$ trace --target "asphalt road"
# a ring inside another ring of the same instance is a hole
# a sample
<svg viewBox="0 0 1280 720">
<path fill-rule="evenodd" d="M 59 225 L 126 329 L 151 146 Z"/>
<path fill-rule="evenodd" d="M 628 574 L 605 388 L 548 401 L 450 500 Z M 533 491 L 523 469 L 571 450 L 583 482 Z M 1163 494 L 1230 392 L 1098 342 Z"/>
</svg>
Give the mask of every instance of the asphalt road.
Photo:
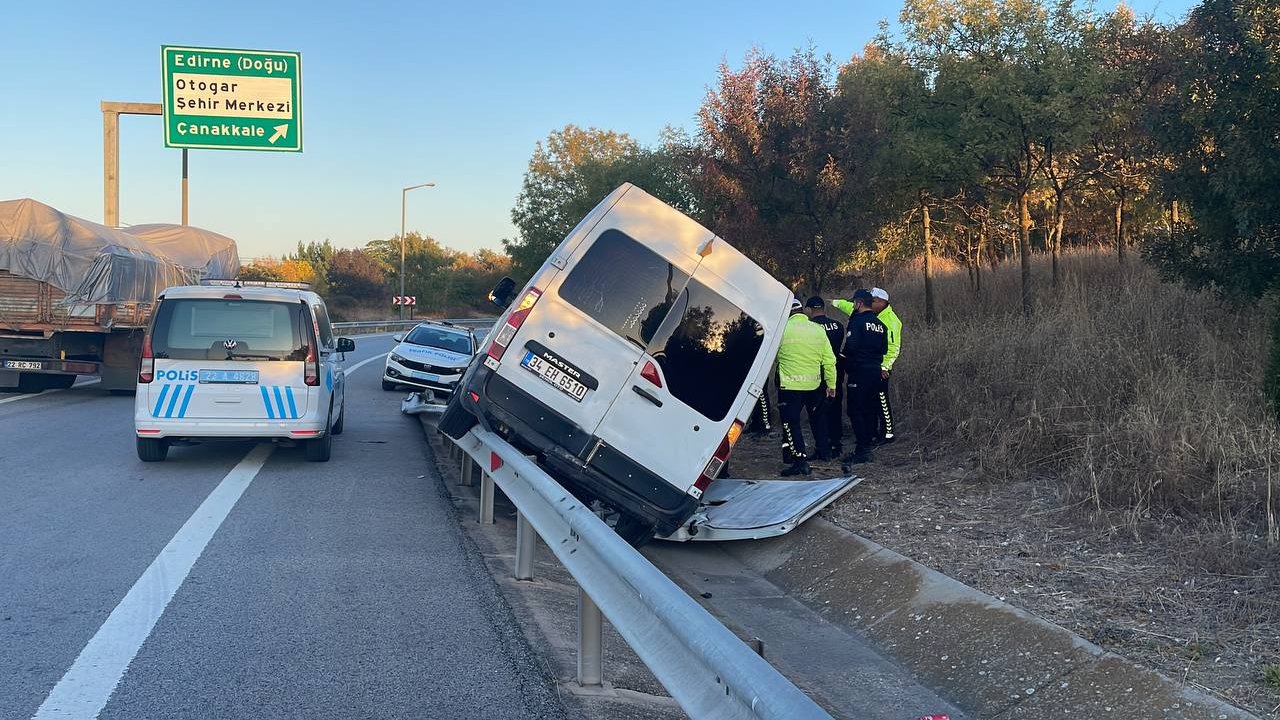
<svg viewBox="0 0 1280 720">
<path fill-rule="evenodd" d="M 111 397 L 92 385 L 33 396 L 0 395 L 0 718 L 69 717 L 141 718 L 563 718 L 552 683 L 522 638 L 476 551 L 462 535 L 415 420 L 399 413 L 400 394 L 380 390 L 381 358 L 354 370 L 348 378 L 346 433 L 336 438 L 330 463 L 307 463 L 300 448 L 274 448 L 254 475 L 265 451 L 248 442 L 172 448 L 165 463 L 143 465 L 134 455 L 131 397 Z M 359 338 L 347 365 L 390 351 L 391 338 Z"/>
</svg>

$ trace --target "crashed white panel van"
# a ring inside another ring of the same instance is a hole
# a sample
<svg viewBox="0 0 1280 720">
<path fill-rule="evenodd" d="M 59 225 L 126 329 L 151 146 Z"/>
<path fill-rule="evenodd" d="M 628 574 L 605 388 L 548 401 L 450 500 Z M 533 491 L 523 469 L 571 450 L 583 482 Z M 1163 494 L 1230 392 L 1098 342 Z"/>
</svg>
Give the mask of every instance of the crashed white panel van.
<svg viewBox="0 0 1280 720">
<path fill-rule="evenodd" d="M 499 301 L 511 302 L 489 335 L 483 352 L 471 364 L 441 421 L 441 430 L 457 438 L 478 423 L 532 454 L 580 499 L 604 504 L 620 535 L 637 544 L 674 531 L 697 509 L 702 493 L 719 473 L 765 385 L 789 310 L 791 292 L 723 239 L 633 185 L 625 184 L 610 194 L 571 231 L 517 296 L 509 283 L 494 289 Z"/>
</svg>

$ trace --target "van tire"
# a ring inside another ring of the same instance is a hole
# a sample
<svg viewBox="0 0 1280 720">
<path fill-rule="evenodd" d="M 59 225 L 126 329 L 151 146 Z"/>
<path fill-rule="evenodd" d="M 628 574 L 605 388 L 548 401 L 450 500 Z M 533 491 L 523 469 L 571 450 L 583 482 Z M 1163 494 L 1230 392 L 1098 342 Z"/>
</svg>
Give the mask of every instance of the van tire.
<svg viewBox="0 0 1280 720">
<path fill-rule="evenodd" d="M 339 435 L 343 433 L 345 424 L 345 400 L 343 403 L 338 420 L 333 425 L 331 432 L 332 435 Z"/>
<path fill-rule="evenodd" d="M 461 395 L 460 388 L 448 402 L 438 422 L 438 429 L 455 440 L 460 439 L 477 424 L 476 418 L 462 406 L 460 399 Z"/>
<path fill-rule="evenodd" d="M 640 548 L 653 540 L 656 528 L 656 524 L 652 522 L 643 520 L 637 517 L 624 512 L 619 512 L 619 516 L 613 528 L 615 533 L 634 548 Z"/>
<path fill-rule="evenodd" d="M 168 441 L 162 438 L 150 438 L 136 437 L 136 448 L 139 459 L 143 462 L 160 462 L 166 459 L 169 446 Z"/>
<path fill-rule="evenodd" d="M 382 382 L 382 389 L 385 391 L 393 391 L 398 387 L 396 383 L 388 381 L 384 379 Z"/>
<path fill-rule="evenodd" d="M 330 461 L 332 445 L 333 432 L 327 432 L 322 437 L 306 441 L 305 446 L 306 459 L 311 462 L 325 462 Z"/>
</svg>

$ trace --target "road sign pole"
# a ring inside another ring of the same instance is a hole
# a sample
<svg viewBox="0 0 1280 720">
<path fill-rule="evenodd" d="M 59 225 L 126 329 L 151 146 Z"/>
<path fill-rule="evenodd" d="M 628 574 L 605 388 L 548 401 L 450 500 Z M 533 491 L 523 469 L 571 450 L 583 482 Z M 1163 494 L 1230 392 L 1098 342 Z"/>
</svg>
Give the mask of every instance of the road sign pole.
<svg viewBox="0 0 1280 720">
<path fill-rule="evenodd" d="M 188 219 L 188 201 L 189 197 L 188 190 L 188 149 L 182 148 L 182 162 L 181 199 L 182 203 L 181 212 L 181 224 L 186 227 L 189 224 Z"/>
<path fill-rule="evenodd" d="M 119 209 L 119 116 L 123 114 L 152 115 L 163 115 L 162 103 L 145 103 L 100 101 L 100 108 L 103 114 L 104 144 L 104 224 L 110 227 L 120 226 Z"/>
</svg>

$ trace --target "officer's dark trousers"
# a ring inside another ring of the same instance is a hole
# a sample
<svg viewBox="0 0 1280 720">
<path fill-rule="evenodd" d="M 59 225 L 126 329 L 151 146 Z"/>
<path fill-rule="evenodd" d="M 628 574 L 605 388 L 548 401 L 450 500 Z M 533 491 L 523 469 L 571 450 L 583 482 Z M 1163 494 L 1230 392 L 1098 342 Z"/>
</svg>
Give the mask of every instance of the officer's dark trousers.
<svg viewBox="0 0 1280 720">
<path fill-rule="evenodd" d="M 847 409 L 856 440 L 856 452 L 860 454 L 869 452 L 879 413 L 880 368 L 875 366 L 852 369 L 848 377 L 847 392 Z"/>
<path fill-rule="evenodd" d="M 808 411 L 815 434 L 816 449 L 821 450 L 829 446 L 826 429 L 827 425 L 825 416 L 826 406 L 825 390 L 821 386 L 813 390 L 803 391 L 779 389 L 779 413 L 783 430 L 783 461 L 789 463 L 809 459 L 802 430 L 802 420 L 804 412 Z"/>
<path fill-rule="evenodd" d="M 878 410 L 875 437 L 879 438 L 892 437 L 894 433 L 894 427 L 889 392 L 889 380 L 880 380 L 877 399 L 878 403 Z"/>
<path fill-rule="evenodd" d="M 846 380 L 844 371 L 839 369 L 837 380 L 835 397 L 827 400 L 828 404 L 826 414 L 828 440 L 832 449 L 839 451 L 843 442 L 843 427 L 844 415 L 843 402 L 845 394 Z"/>
</svg>

